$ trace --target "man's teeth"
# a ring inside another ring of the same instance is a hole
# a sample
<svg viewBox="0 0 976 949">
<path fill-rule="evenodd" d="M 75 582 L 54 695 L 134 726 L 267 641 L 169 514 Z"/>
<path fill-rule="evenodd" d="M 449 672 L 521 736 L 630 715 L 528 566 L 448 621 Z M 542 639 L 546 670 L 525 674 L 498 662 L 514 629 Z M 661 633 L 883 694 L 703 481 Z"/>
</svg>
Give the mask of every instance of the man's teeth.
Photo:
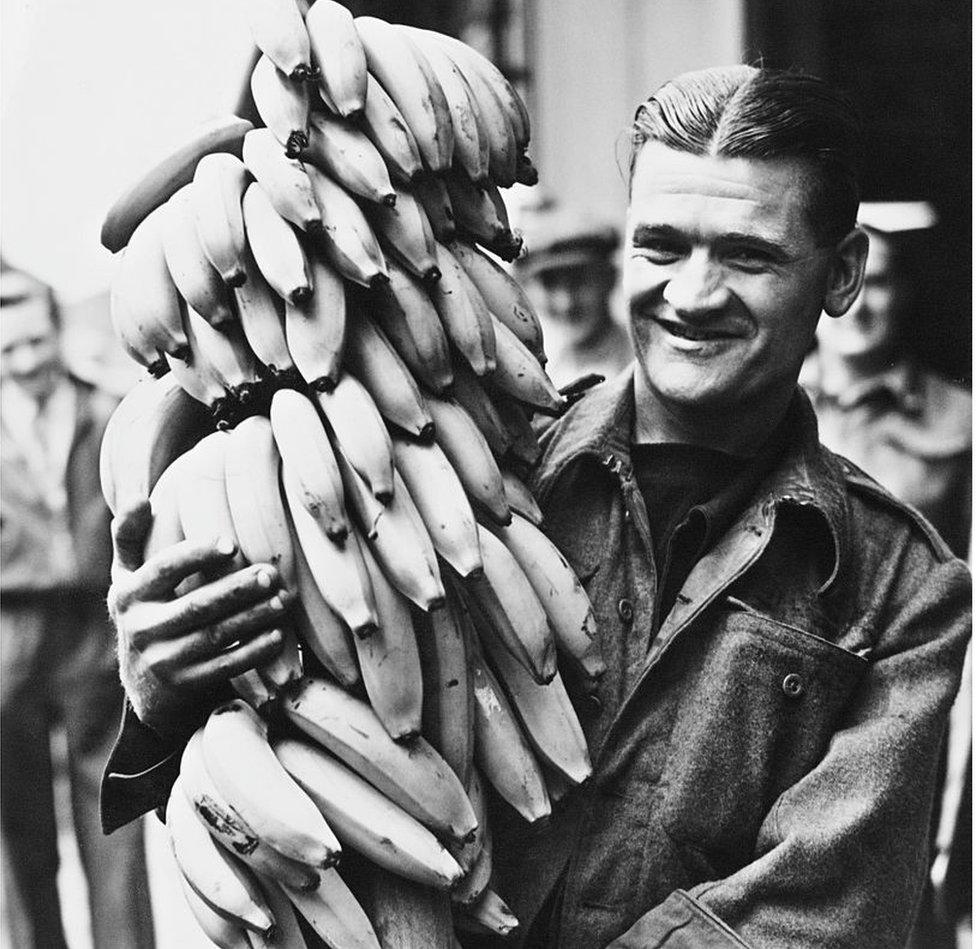
<svg viewBox="0 0 976 949">
<path fill-rule="evenodd" d="M 718 331 L 695 327 L 684 324 L 679 324 L 668 321 L 663 324 L 668 331 L 672 334 L 693 341 L 701 341 L 730 338 L 730 334 Z"/>
</svg>

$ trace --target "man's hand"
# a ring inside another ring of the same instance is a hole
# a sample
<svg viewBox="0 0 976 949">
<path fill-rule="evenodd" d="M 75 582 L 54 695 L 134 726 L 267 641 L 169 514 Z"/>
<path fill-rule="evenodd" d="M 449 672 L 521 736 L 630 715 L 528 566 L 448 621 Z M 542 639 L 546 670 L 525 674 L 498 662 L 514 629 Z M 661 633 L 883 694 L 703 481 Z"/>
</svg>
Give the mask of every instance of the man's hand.
<svg viewBox="0 0 976 949">
<path fill-rule="evenodd" d="M 236 549 L 231 539 L 215 539 L 213 543 L 185 540 L 162 550 L 143 562 L 145 541 L 153 518 L 148 501 L 141 501 L 118 513 L 112 524 L 114 554 L 108 607 L 118 632 L 121 678 L 139 719 L 164 734 L 182 733 L 199 717 L 206 694 L 232 677 L 274 658 L 282 646 L 281 622 L 290 599 L 286 591 L 280 589 L 277 571 L 269 564 L 251 565 L 179 594 L 179 584 L 199 573 L 207 576 L 229 567 Z"/>
</svg>

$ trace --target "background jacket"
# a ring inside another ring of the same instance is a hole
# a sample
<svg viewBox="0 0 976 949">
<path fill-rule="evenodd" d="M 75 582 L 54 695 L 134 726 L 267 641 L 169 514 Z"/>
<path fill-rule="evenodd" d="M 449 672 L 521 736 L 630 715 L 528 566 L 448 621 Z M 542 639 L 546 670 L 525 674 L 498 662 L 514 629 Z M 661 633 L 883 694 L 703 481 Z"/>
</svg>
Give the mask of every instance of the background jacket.
<svg viewBox="0 0 976 949">
<path fill-rule="evenodd" d="M 793 437 L 783 457 L 733 527 L 697 564 L 653 638 L 656 574 L 643 499 L 631 476 L 629 452 L 633 418 L 632 375 L 594 389 L 547 430 L 533 484 L 546 516 L 544 527 L 577 570 L 593 601 L 609 669 L 594 697 L 574 696 L 595 761 L 592 781 L 557 805 L 548 827 L 528 827 L 502 803 L 493 805 L 497 888 L 522 922 L 523 938 L 558 877 L 563 885 L 548 943 L 567 949 L 590 947 L 901 947 L 906 938 L 927 865 L 929 821 L 939 750 L 970 630 L 968 573 L 923 520 L 846 462 L 820 447 L 809 401 L 798 392 L 791 406 Z"/>
</svg>

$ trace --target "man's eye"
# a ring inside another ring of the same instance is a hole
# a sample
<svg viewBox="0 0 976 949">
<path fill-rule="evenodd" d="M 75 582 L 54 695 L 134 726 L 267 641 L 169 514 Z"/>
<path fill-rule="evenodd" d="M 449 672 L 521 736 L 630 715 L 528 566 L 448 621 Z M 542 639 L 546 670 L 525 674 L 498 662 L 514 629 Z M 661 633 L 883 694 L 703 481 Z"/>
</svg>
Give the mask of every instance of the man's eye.
<svg viewBox="0 0 976 949">
<path fill-rule="evenodd" d="M 653 241 L 644 243 L 634 247 L 634 254 L 656 264 L 663 265 L 673 263 L 681 258 L 683 251 L 678 245 L 664 241 Z"/>
<path fill-rule="evenodd" d="M 751 271 L 763 270 L 769 267 L 773 262 L 772 257 L 766 252 L 753 248 L 734 248 L 725 252 L 724 259 L 731 265 L 740 269 Z"/>
</svg>

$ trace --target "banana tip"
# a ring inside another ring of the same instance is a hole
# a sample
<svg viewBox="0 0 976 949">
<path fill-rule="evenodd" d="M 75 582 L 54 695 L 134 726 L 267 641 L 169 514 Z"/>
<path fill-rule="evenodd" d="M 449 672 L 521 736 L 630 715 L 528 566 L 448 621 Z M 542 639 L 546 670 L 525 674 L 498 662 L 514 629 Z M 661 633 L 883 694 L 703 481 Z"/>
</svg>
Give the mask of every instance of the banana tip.
<svg viewBox="0 0 976 949">
<path fill-rule="evenodd" d="M 299 158 L 303 150 L 307 148 L 309 143 L 307 135 L 304 131 L 298 130 L 293 130 L 288 136 L 285 145 L 285 151 L 286 157 L 293 159 Z"/>
<path fill-rule="evenodd" d="M 369 279 L 369 288 L 373 290 L 389 285 L 390 281 L 389 275 L 383 272 L 379 272 Z"/>
<path fill-rule="evenodd" d="M 422 277 L 424 282 L 432 283 L 441 280 L 441 270 L 436 266 L 432 266 L 425 270 Z"/>
<path fill-rule="evenodd" d="M 320 74 L 319 70 L 309 64 L 303 63 L 299 63 L 288 76 L 292 81 L 300 83 L 317 81 Z"/>
<path fill-rule="evenodd" d="M 386 206 L 392 208 L 396 206 L 397 197 L 395 192 L 391 192 L 384 195 L 382 199 L 382 203 Z"/>
<path fill-rule="evenodd" d="M 374 497 L 384 506 L 389 505 L 393 499 L 393 492 L 392 488 L 388 489 L 385 488 L 374 491 Z"/>
<path fill-rule="evenodd" d="M 303 306 L 311 299 L 313 292 L 312 288 L 308 286 L 301 286 L 294 289 L 290 295 L 290 302 L 297 307 Z"/>
<path fill-rule="evenodd" d="M 422 425 L 417 434 L 418 440 L 424 443 L 429 443 L 433 441 L 435 436 L 435 426 L 432 420 Z"/>
<path fill-rule="evenodd" d="M 327 375 L 313 380 L 311 384 L 312 389 L 317 392 L 331 393 L 336 388 L 337 380 Z"/>
<path fill-rule="evenodd" d="M 242 287 L 247 282 L 247 277 L 246 273 L 243 269 L 239 269 L 232 272 L 225 277 L 224 281 L 227 287 L 231 289 Z"/>
<path fill-rule="evenodd" d="M 150 375 L 154 378 L 158 379 L 169 373 L 169 365 L 163 356 L 159 356 L 156 360 L 151 363 L 147 368 Z M 176 358 L 185 359 L 189 352 L 186 346 L 186 355 L 180 356 L 173 354 Z M 184 347 L 180 347 L 181 351 Z"/>
</svg>

